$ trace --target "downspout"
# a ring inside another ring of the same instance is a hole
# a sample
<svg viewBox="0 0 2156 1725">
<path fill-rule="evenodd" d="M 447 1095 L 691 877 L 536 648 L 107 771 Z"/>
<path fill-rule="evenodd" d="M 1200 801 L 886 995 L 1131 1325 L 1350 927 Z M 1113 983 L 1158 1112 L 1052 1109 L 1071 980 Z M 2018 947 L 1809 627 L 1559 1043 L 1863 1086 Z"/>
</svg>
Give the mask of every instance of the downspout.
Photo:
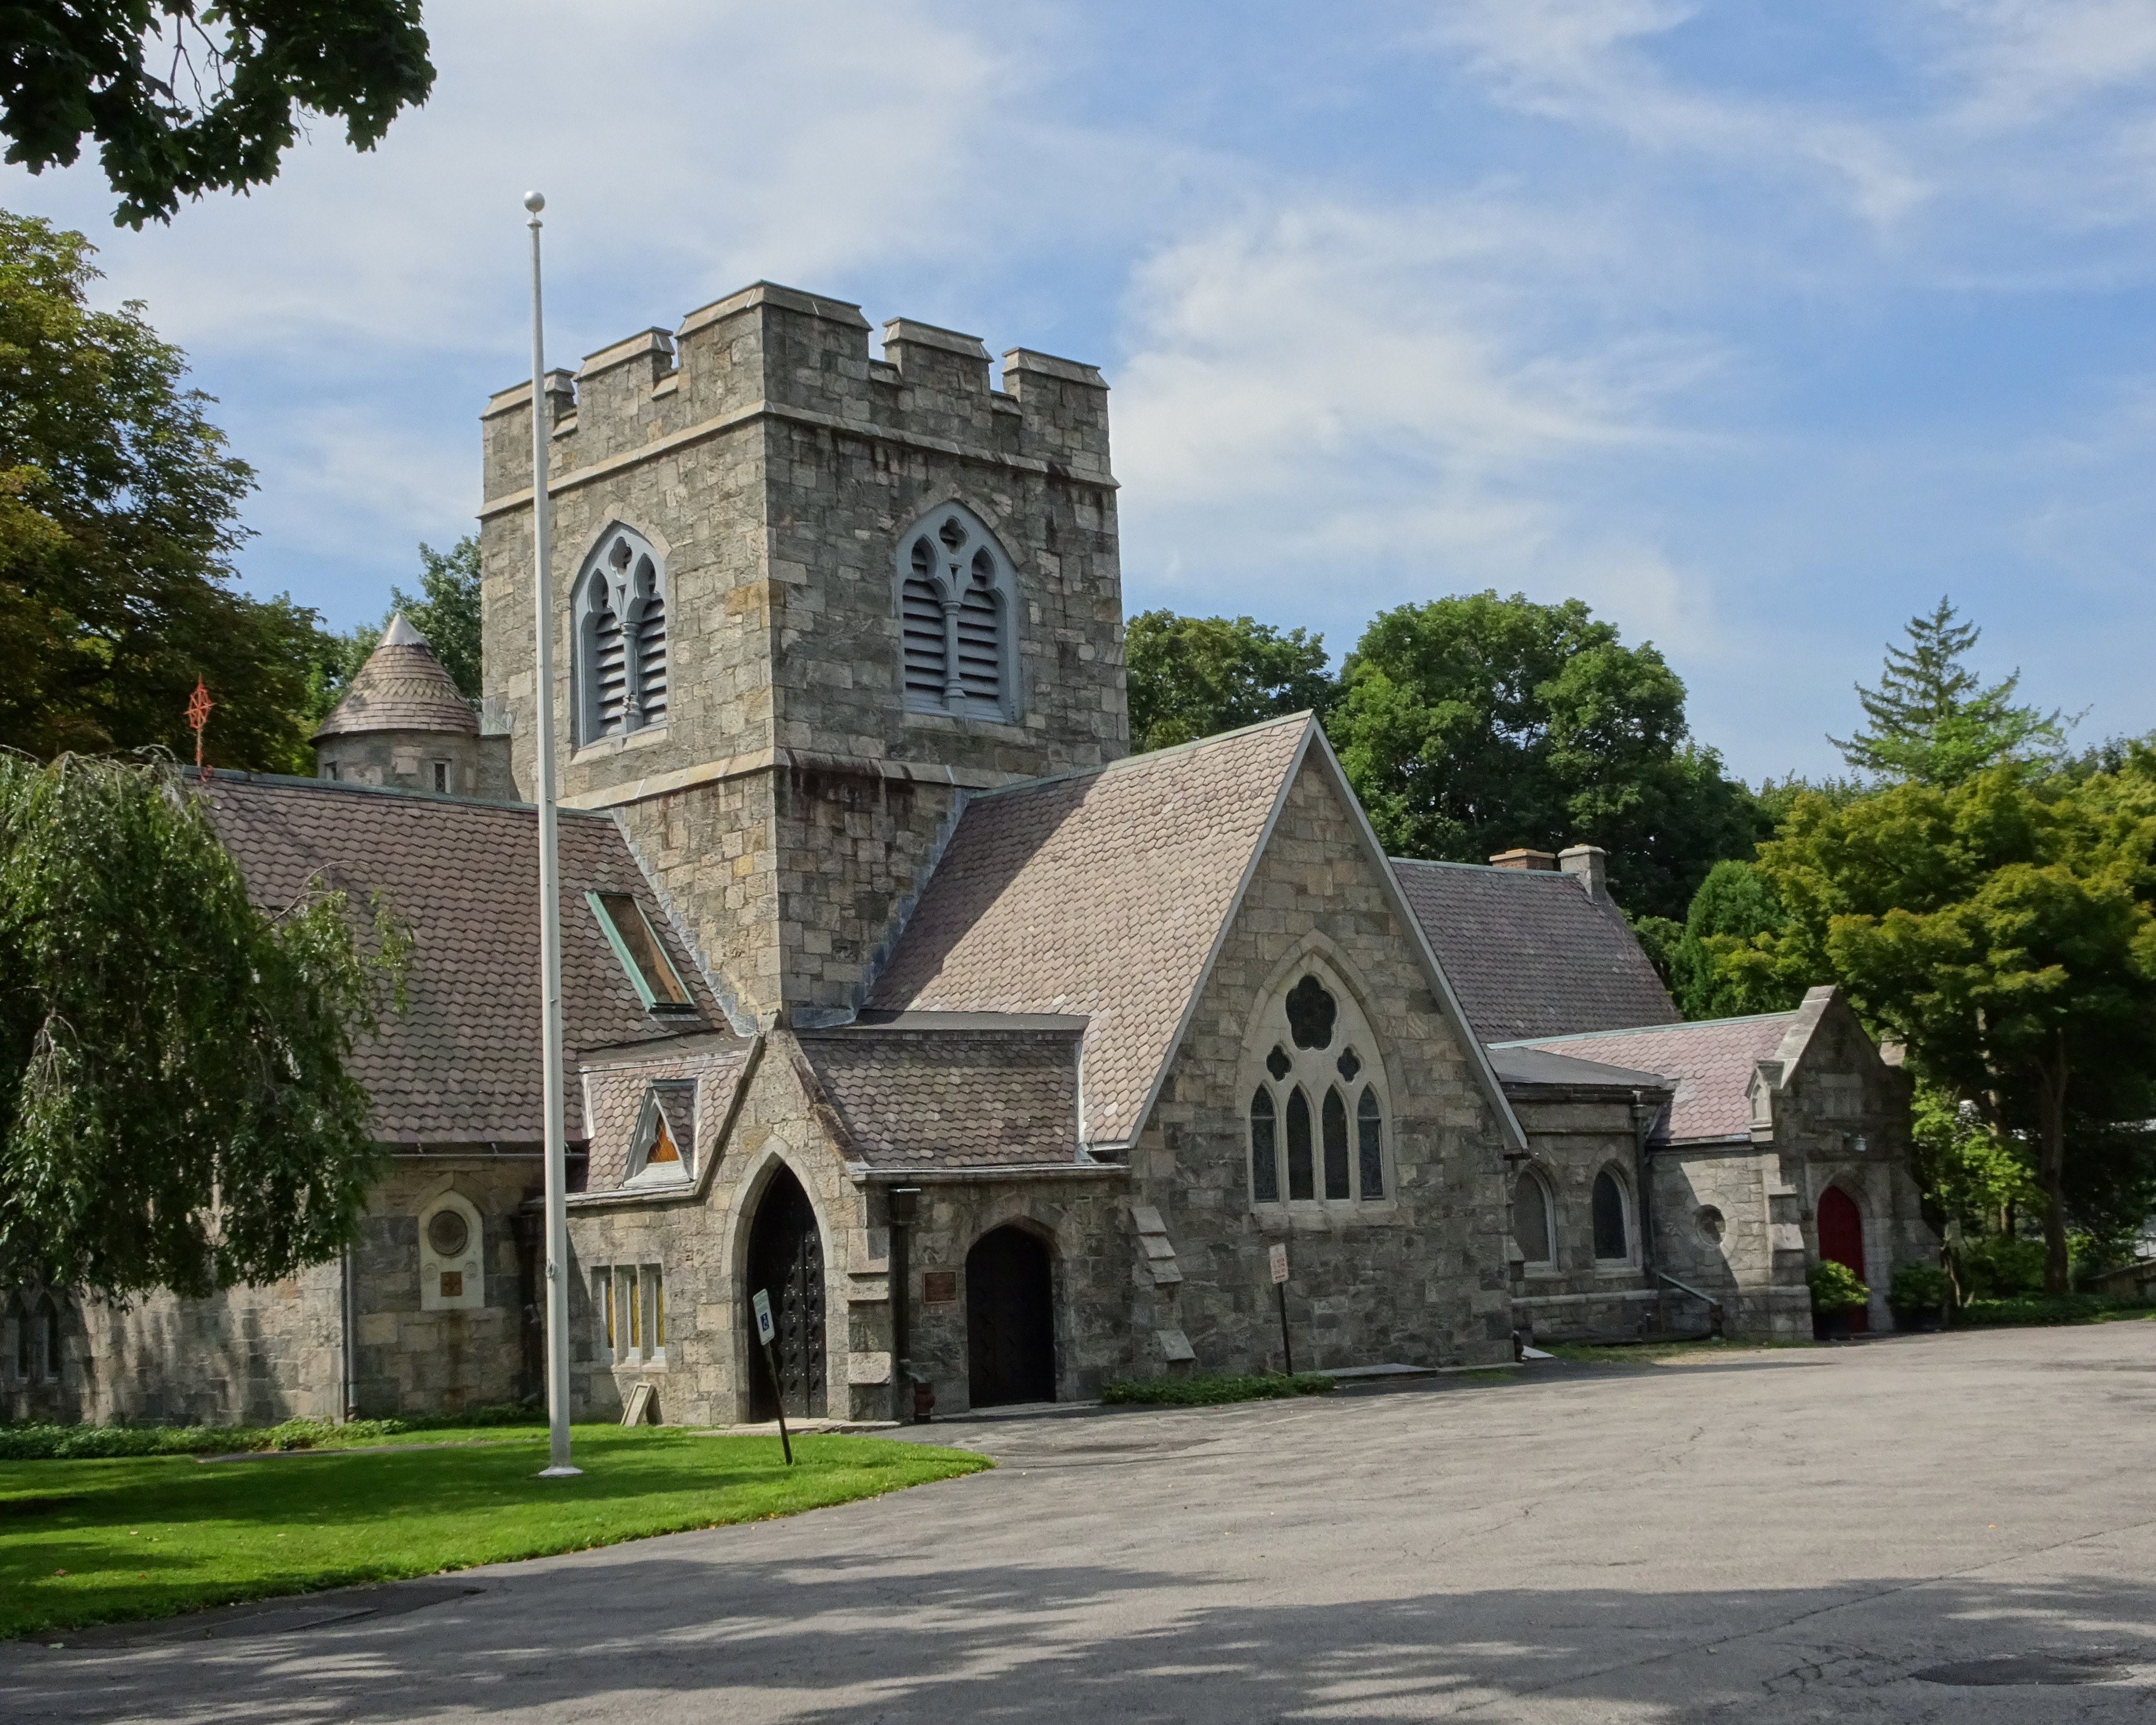
<svg viewBox="0 0 2156 1725">
<path fill-rule="evenodd" d="M 355 1293 L 351 1249 L 348 1246 L 341 1253 L 341 1358 L 342 1381 L 343 1420 L 347 1423 L 357 1419 Z"/>
</svg>

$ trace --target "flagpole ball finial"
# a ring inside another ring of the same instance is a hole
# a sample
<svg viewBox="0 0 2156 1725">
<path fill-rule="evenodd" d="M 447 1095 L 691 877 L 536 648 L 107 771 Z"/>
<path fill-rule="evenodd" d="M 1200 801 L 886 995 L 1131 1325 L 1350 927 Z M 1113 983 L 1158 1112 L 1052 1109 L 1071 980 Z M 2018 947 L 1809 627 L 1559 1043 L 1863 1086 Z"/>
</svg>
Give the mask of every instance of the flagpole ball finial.
<svg viewBox="0 0 2156 1725">
<path fill-rule="evenodd" d="M 524 208 L 535 215 L 544 210 L 546 201 L 543 194 L 535 190 L 527 193 L 523 200 Z"/>
</svg>

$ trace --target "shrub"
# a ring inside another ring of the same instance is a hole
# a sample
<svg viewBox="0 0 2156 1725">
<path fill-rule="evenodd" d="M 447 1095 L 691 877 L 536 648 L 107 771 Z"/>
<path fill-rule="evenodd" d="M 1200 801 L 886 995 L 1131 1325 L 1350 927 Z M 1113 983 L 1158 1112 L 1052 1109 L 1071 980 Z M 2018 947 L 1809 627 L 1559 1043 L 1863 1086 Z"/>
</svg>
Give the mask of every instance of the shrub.
<svg viewBox="0 0 2156 1725">
<path fill-rule="evenodd" d="M 1810 1269 L 1806 1278 L 1815 1312 L 1830 1314 L 1862 1306 L 1869 1301 L 1870 1290 L 1849 1268 L 1833 1259 L 1823 1259 Z"/>
<path fill-rule="evenodd" d="M 1336 1387 L 1334 1380 L 1320 1373 L 1306 1372 L 1291 1377 L 1280 1374 L 1199 1374 L 1180 1377 L 1160 1377 L 1120 1381 L 1106 1385 L 1101 1395 L 1104 1403 L 1190 1406 L 1328 1393 Z"/>
<path fill-rule="evenodd" d="M 1964 1247 L 1958 1261 L 1965 1289 L 1972 1298 L 2006 1298 L 2043 1290 L 2046 1249 L 2042 1241 L 1994 1234 Z"/>
<path fill-rule="evenodd" d="M 1950 1287 L 1945 1272 L 1934 1264 L 1909 1263 L 1901 1265 L 1894 1273 L 1889 1293 L 1889 1304 L 1897 1310 L 1943 1310 Z"/>
</svg>

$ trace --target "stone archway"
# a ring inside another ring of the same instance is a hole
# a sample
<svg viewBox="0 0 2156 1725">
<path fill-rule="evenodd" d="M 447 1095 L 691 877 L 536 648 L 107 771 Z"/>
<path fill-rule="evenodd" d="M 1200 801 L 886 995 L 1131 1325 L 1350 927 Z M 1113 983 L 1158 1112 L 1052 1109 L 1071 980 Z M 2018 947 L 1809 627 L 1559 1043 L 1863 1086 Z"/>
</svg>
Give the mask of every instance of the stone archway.
<svg viewBox="0 0 2156 1725">
<path fill-rule="evenodd" d="M 822 1239 L 814 1209 L 797 1177 L 782 1163 L 773 1172 L 760 1198 L 749 1238 L 741 1304 L 746 1326 L 752 1420 L 774 1419 L 780 1405 L 757 1332 L 750 1302 L 759 1289 L 769 1294 L 776 1332 L 773 1350 L 786 1413 L 798 1419 L 821 1418 L 827 1413 L 826 1321 Z"/>
<path fill-rule="evenodd" d="M 1019 1226 L 1007 1225 L 989 1231 L 974 1244 L 966 1259 L 966 1280 L 971 1404 L 975 1408 L 1055 1399 L 1053 1268 L 1048 1247 L 1037 1235 Z"/>
<path fill-rule="evenodd" d="M 1861 1212 L 1854 1198 L 1839 1186 L 1829 1186 L 1820 1195 L 1815 1213 L 1820 1258 L 1841 1264 L 1869 1285 L 1866 1270 Z M 1851 1333 L 1863 1333 L 1868 1331 L 1868 1312 L 1861 1306 L 1848 1312 Z"/>
</svg>

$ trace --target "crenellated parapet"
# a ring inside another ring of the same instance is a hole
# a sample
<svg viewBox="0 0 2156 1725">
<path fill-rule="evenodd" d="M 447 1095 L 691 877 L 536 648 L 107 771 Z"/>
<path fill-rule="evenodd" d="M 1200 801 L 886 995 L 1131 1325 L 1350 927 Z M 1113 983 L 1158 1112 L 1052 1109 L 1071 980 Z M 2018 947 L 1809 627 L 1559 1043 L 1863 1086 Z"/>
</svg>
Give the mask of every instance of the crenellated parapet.
<svg viewBox="0 0 2156 1725">
<path fill-rule="evenodd" d="M 765 413 L 1050 471 L 1111 487 L 1106 384 L 1095 367 L 1017 348 L 1004 354 L 1001 389 L 995 388 L 989 352 L 979 337 L 903 317 L 883 325 L 881 359 L 870 356 L 870 323 L 855 305 L 762 281 L 689 314 L 673 332 L 651 327 L 591 354 L 574 373 L 549 371 L 547 392 L 555 479 Z M 526 382 L 494 394 L 484 411 L 486 497 L 493 506 L 529 487 L 530 389 Z"/>
</svg>

